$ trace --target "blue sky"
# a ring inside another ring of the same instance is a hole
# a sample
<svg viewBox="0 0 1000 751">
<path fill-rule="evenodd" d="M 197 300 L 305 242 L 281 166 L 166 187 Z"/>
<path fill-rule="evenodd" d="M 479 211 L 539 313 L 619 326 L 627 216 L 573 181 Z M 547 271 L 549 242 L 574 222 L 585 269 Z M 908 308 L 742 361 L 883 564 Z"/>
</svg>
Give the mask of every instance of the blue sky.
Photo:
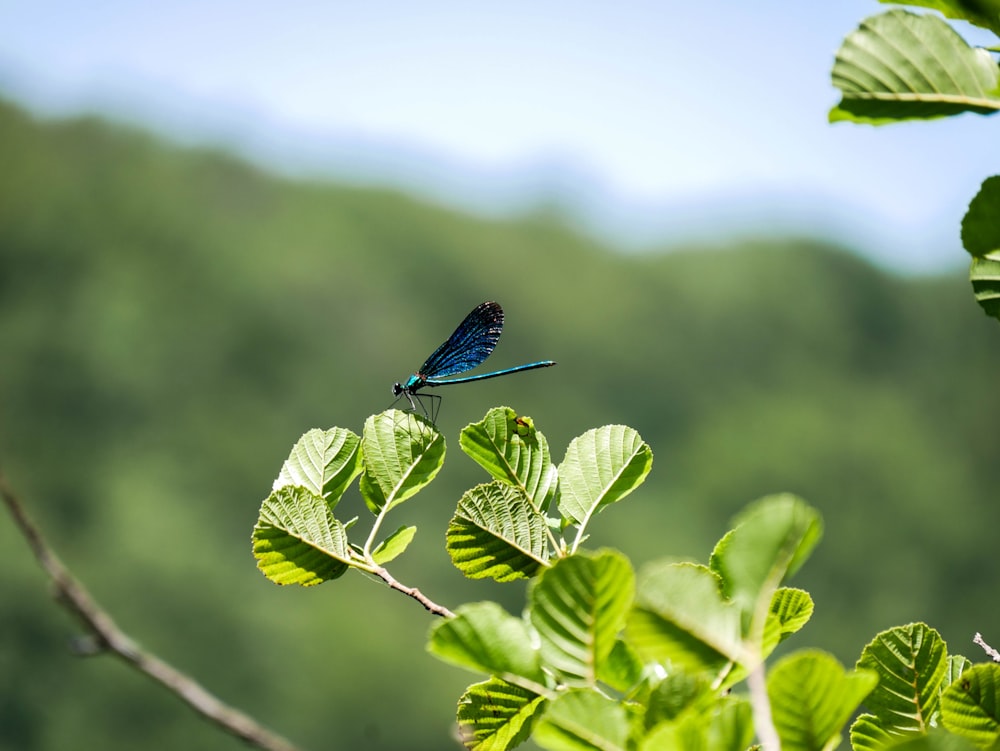
<svg viewBox="0 0 1000 751">
<path fill-rule="evenodd" d="M 629 246 L 656 241 L 784 229 L 844 239 L 888 267 L 921 270 L 963 266 L 957 223 L 981 181 L 995 170 L 996 140 L 990 119 L 974 116 L 880 128 L 827 124 L 827 111 L 837 100 L 828 75 L 838 43 L 864 18 L 885 8 L 867 0 L 814 3 L 536 2 L 254 2 L 177 0 L 160 4 L 0 0 L 0 91 L 42 113 L 61 114 L 97 109 L 148 125 L 183 142 L 219 143 L 290 173 L 335 174 L 361 182 L 389 182 L 458 206 L 501 213 L 553 194 L 575 204 L 585 225 Z"/>
</svg>

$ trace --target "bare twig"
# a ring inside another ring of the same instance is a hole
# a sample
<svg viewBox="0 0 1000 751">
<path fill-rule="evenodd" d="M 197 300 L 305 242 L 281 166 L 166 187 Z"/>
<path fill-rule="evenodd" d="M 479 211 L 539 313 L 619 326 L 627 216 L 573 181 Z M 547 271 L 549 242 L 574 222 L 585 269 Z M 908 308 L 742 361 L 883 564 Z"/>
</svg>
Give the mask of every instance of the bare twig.
<svg viewBox="0 0 1000 751">
<path fill-rule="evenodd" d="M 983 638 L 980 633 L 977 632 L 974 637 L 974 641 L 977 645 L 981 646 L 990 658 L 995 662 L 1000 662 L 1000 651 L 990 646 Z"/>
<path fill-rule="evenodd" d="M 445 607 L 437 604 L 428 598 L 416 588 L 408 587 L 402 584 L 397 580 L 383 567 L 378 567 L 370 570 L 373 575 L 381 579 L 391 588 L 401 592 L 415 599 L 429 612 L 436 615 L 447 618 L 454 617 L 454 613 Z"/>
<path fill-rule="evenodd" d="M 169 689 L 190 705 L 193 709 L 225 730 L 252 745 L 267 751 L 297 751 L 297 747 L 287 740 L 273 733 L 242 712 L 224 703 L 194 680 L 136 644 L 95 601 L 81 583 L 77 581 L 46 542 L 37 526 L 31 520 L 4 475 L 0 471 L 0 495 L 39 563 L 57 588 L 59 602 L 77 617 L 92 634 L 93 640 L 91 652 L 110 651 L 140 671 Z"/>
</svg>

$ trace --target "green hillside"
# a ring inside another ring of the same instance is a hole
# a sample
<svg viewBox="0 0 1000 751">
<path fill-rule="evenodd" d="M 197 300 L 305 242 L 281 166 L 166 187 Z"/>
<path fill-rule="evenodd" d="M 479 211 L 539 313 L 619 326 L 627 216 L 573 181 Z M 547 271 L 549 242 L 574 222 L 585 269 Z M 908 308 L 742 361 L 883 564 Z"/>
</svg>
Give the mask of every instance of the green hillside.
<svg viewBox="0 0 1000 751">
<path fill-rule="evenodd" d="M 0 464 L 66 562 L 133 637 L 307 749 L 439 749 L 448 747 L 454 704 L 468 677 L 423 654 L 429 616 L 413 602 L 355 574 L 312 590 L 274 587 L 255 568 L 249 540 L 259 505 L 293 442 L 309 427 L 343 426 L 359 432 L 365 417 L 390 405 L 392 382 L 405 378 L 478 302 L 496 298 L 507 310 L 506 333 L 489 364 L 499 367 L 551 357 L 558 367 L 439 391 L 449 460 L 430 489 L 400 511 L 396 523 L 416 523 L 421 531 L 393 572 L 449 608 L 471 599 L 501 598 L 516 611 L 524 588 L 464 581 L 443 551 L 444 531 L 462 489 L 483 479 L 457 446 L 459 429 L 501 403 L 532 416 L 559 460 L 572 436 L 612 421 L 631 425 L 652 447 L 656 460 L 648 483 L 598 523 L 589 546 L 614 545 L 639 564 L 663 555 L 705 557 L 733 513 L 761 494 L 797 492 L 824 513 L 827 536 L 796 583 L 810 590 L 818 603 L 813 622 L 793 641 L 827 647 L 851 664 L 878 629 L 922 619 L 941 629 L 952 651 L 973 655 L 972 633 L 998 628 L 996 559 L 1000 331 L 975 305 L 964 277 L 909 278 L 890 275 L 830 242 L 774 238 L 716 249 L 678 248 L 642 255 L 616 253 L 543 217 L 488 222 L 393 193 L 281 180 L 218 153 L 185 150 L 94 120 L 38 122 L 9 104 L 0 107 Z M 0 749 L 242 749 L 172 697 L 111 659 L 72 657 L 66 645 L 79 631 L 55 604 L 25 544 L 3 516 L 0 628 Z M 366 512 L 354 491 L 344 502 Z"/>
</svg>

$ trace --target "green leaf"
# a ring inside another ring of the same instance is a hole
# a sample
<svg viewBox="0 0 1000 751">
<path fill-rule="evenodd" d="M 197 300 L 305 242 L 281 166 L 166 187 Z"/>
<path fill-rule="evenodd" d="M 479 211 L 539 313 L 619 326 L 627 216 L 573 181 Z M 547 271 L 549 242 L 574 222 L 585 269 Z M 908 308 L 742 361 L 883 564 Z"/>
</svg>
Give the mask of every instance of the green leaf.
<svg viewBox="0 0 1000 751">
<path fill-rule="evenodd" d="M 981 258 L 1000 251 L 1000 176 L 995 175 L 988 178 L 981 184 L 980 189 L 970 203 L 962 222 L 961 232 L 963 247 L 975 258 Z"/>
<path fill-rule="evenodd" d="M 280 585 L 293 584 L 309 586 L 340 577 L 349 567 L 351 557 L 345 529 L 333 516 L 331 509 L 323 498 L 302 487 L 283 487 L 273 492 L 263 503 L 253 533 L 253 551 L 259 569 L 270 580 Z"/>
<path fill-rule="evenodd" d="M 636 431 L 623 425 L 610 425 L 588 431 L 571 442 L 559 470 L 560 492 L 559 511 L 572 523 L 585 527 L 591 516 L 603 508 L 624 498 L 644 481 L 652 466 L 652 452 Z"/>
<path fill-rule="evenodd" d="M 878 718 L 871 714 L 861 714 L 851 726 L 849 735 L 853 751 L 879 751 L 887 746 L 896 742 L 900 736 L 890 735 L 879 723 Z"/>
<path fill-rule="evenodd" d="M 459 608 L 454 617 L 435 622 L 430 629 L 428 651 L 443 661 L 470 670 L 494 675 L 531 690 L 544 685 L 544 675 L 541 668 L 539 649 L 532 645 L 533 637 L 524 621 L 509 614 L 496 603 L 480 602 L 465 605 Z"/>
<path fill-rule="evenodd" d="M 644 720 L 647 728 L 651 728 L 660 723 L 678 719 L 682 713 L 691 710 L 694 715 L 699 715 L 709 710 L 716 701 L 716 692 L 712 691 L 710 684 L 704 677 L 690 675 L 676 670 L 663 678 L 651 691 L 647 704 L 647 709 Z"/>
<path fill-rule="evenodd" d="M 967 21 L 975 25 L 991 30 L 996 34 L 1000 35 L 1000 26 L 998 22 L 1000 18 L 1000 3 L 996 0 L 907 0 L 906 5 L 926 8 L 938 11 L 947 18 Z M 897 4 L 894 0 L 879 0 L 884 3 Z"/>
<path fill-rule="evenodd" d="M 948 657 L 942 689 L 954 682 L 964 671 L 972 667 L 973 663 L 965 657 L 960 655 L 952 655 Z"/>
<path fill-rule="evenodd" d="M 486 681 L 471 685 L 459 700 L 457 718 L 459 733 L 465 747 L 473 751 L 504 751 L 523 743 L 528 737 L 535 719 L 544 705 L 544 697 L 492 676 Z"/>
<path fill-rule="evenodd" d="M 865 702 L 867 708 L 884 730 L 896 736 L 927 733 L 939 708 L 939 701 L 948 664 L 945 644 L 938 633 L 921 622 L 882 631 L 863 650 L 857 666 L 875 671 L 879 678 L 879 684 Z"/>
<path fill-rule="evenodd" d="M 800 499 L 790 494 L 782 494 L 764 498 L 752 504 L 734 520 L 735 527 L 720 540 L 711 555 L 710 567 L 722 577 L 723 593 L 735 602 L 744 612 L 744 625 L 749 626 L 750 617 L 754 615 L 764 597 L 769 607 L 779 585 L 799 568 L 809 555 L 822 536 L 822 522 L 817 512 Z"/>
<path fill-rule="evenodd" d="M 720 671 L 730 662 L 738 662 L 742 654 L 740 612 L 737 606 L 723 599 L 718 576 L 708 568 L 697 564 L 659 562 L 644 567 L 638 583 L 636 602 L 627 620 L 627 636 L 631 644 L 645 661 L 668 662 L 675 668 L 692 674 Z"/>
<path fill-rule="evenodd" d="M 800 630 L 809 620 L 814 610 L 814 603 L 809 593 L 801 589 L 789 588 L 778 588 L 773 595 L 766 626 L 766 642 L 774 640 L 773 644 L 765 650 L 765 654 L 769 654 L 772 648 L 789 636 Z"/>
<path fill-rule="evenodd" d="M 521 488 L 537 510 L 544 512 L 556 490 L 559 475 L 551 462 L 548 444 L 543 434 L 535 430 L 530 418 L 518 417 L 512 408 L 499 407 L 490 410 L 481 422 L 468 425 L 460 434 L 460 445 L 462 450 L 497 479 Z"/>
<path fill-rule="evenodd" d="M 946 729 L 969 740 L 979 747 L 985 749 L 993 747 L 1000 742 L 1000 664 L 987 663 L 975 666 L 965 671 L 942 693 L 942 721 Z"/>
<path fill-rule="evenodd" d="M 300 486 L 326 499 L 333 509 L 348 486 L 361 471 L 360 438 L 351 431 L 336 427 L 329 430 L 313 429 L 304 434 L 294 446 L 273 485 L 273 491 L 288 486 Z"/>
<path fill-rule="evenodd" d="M 629 719 L 623 706 L 592 690 L 574 689 L 561 694 L 550 703 L 545 714 L 536 724 L 533 740 L 540 746 L 551 751 L 627 751 L 627 743 L 630 727 Z"/>
<path fill-rule="evenodd" d="M 814 609 L 814 605 L 811 596 L 803 590 L 783 587 L 775 590 L 765 621 L 760 657 L 765 658 L 784 640 L 802 628 L 810 619 Z M 732 677 L 736 680 L 741 680 L 746 677 L 746 671 L 739 671 Z M 747 668 L 753 668 L 748 663 Z M 726 681 L 731 686 L 732 682 Z"/>
<path fill-rule="evenodd" d="M 998 68 L 988 51 L 971 47 L 942 19 L 934 15 L 920 15 L 897 9 L 870 18 L 846 38 L 836 57 L 832 73 L 833 85 L 842 92 L 841 102 L 830 111 L 829 121 L 848 120 L 860 123 L 879 124 L 914 118 L 924 119 L 954 115 L 965 112 L 988 114 L 1000 109 Z"/>
<path fill-rule="evenodd" d="M 369 417 L 365 424 L 362 439 L 362 446 L 365 468 L 360 485 L 361 492 L 369 508 L 376 514 L 388 503 L 390 508 L 411 497 L 430 482 L 438 472 L 444 460 L 445 446 L 443 437 L 429 421 L 413 413 L 392 409 Z"/>
<path fill-rule="evenodd" d="M 986 257 L 973 259 L 970 265 L 970 280 L 972 284 L 974 295 L 978 303 L 987 315 L 1000 320 L 1000 251 Z"/>
<path fill-rule="evenodd" d="M 617 551 L 606 550 L 595 554 L 578 554 L 558 560 L 536 579 L 529 591 L 528 617 L 540 637 L 542 659 L 546 667 L 554 670 L 564 683 L 595 686 L 602 665 L 607 661 L 625 621 L 635 590 L 634 575 L 629 561 Z"/>
<path fill-rule="evenodd" d="M 743 751 L 751 745 L 754 735 L 754 731 L 751 705 L 746 698 L 729 695 L 721 698 L 714 709 L 708 716 L 706 751 Z"/>
<path fill-rule="evenodd" d="M 965 248 L 973 257 L 970 268 L 970 278 L 977 301 L 987 315 L 1000 320 L 1000 176 L 992 176 L 984 181 L 978 193 L 972 200 L 962 222 L 962 241 Z"/>
<path fill-rule="evenodd" d="M 639 747 L 640 751 L 673 751 L 680 749 L 687 751 L 743 751 L 750 745 L 754 733 L 751 708 L 748 702 L 741 697 L 725 696 L 713 702 L 705 708 L 693 707 L 687 709 L 675 719 L 660 722 L 643 740 Z"/>
<path fill-rule="evenodd" d="M 704 747 L 710 751 L 743 751 L 751 746 L 754 737 L 753 720 L 753 711 L 748 700 L 739 696 L 724 696 L 719 701 L 716 709 L 709 715 L 708 742 Z"/>
<path fill-rule="evenodd" d="M 455 566 L 469 578 L 489 577 L 501 582 L 533 576 L 540 566 L 548 565 L 548 535 L 545 518 L 534 509 L 522 490 L 494 479 L 491 483 L 472 488 L 463 495 L 446 532 L 446 547 Z"/>
<path fill-rule="evenodd" d="M 892 751 L 976 751 L 976 746 L 964 738 L 942 730 L 932 730 L 926 734 L 900 736 L 888 733 L 878 725 L 874 716 L 866 713 L 857 718 L 851 728 L 850 735 L 853 751 L 881 751 L 891 747 Z"/>
<path fill-rule="evenodd" d="M 417 530 L 416 526 L 402 526 L 390 535 L 377 546 L 372 554 L 373 560 L 380 565 L 390 562 L 404 552 L 412 540 Z"/>
<path fill-rule="evenodd" d="M 704 729 L 700 717 L 693 715 L 685 715 L 677 720 L 661 722 L 650 731 L 642 740 L 639 746 L 639 751 L 704 751 L 705 747 Z"/>
<path fill-rule="evenodd" d="M 832 655 L 816 650 L 806 650 L 786 657 L 776 663 L 768 675 L 767 686 L 774 725 L 780 739 L 782 751 L 819 751 L 832 748 L 839 742 L 841 730 L 861 702 L 879 682 L 876 673 L 866 670 L 858 670 L 848 673 Z"/>
<path fill-rule="evenodd" d="M 625 641 L 619 638 L 615 642 L 608 657 L 598 665 L 598 680 L 622 694 L 627 694 L 635 688 L 643 678 L 644 665 L 635 650 Z"/>
<path fill-rule="evenodd" d="M 926 735 L 915 736 L 892 744 L 893 751 L 977 751 L 977 747 L 963 737 L 941 730 L 935 730 Z"/>
</svg>

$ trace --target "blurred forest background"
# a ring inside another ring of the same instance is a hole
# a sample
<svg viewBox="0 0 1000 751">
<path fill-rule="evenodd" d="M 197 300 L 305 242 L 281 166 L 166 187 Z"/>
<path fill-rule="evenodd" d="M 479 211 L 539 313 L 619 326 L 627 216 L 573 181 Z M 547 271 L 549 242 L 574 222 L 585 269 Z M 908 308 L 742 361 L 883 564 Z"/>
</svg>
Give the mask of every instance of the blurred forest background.
<svg viewBox="0 0 1000 751">
<path fill-rule="evenodd" d="M 497 598 L 518 612 L 525 587 L 465 581 L 451 566 L 443 547 L 445 526 L 463 489 L 486 479 L 458 448 L 458 431 L 500 403 L 532 416 L 560 461 L 569 439 L 612 421 L 635 427 L 654 450 L 654 470 L 642 489 L 598 519 L 589 546 L 614 545 L 639 564 L 668 555 L 705 560 L 733 514 L 762 494 L 795 491 L 824 513 L 826 538 L 794 583 L 813 592 L 814 620 L 789 646 L 821 645 L 851 665 L 877 630 L 920 619 L 939 629 L 953 651 L 979 660 L 974 631 L 1000 642 L 996 556 L 1000 331 L 975 305 L 964 273 L 909 278 L 886 272 L 826 238 L 756 238 L 722 247 L 679 247 L 628 255 L 574 233 L 545 210 L 513 220 L 483 220 L 395 193 L 275 178 L 221 153 L 184 149 L 93 119 L 39 122 L 10 104 L 0 104 L 0 463 L 61 556 L 128 633 L 229 701 L 309 749 L 447 749 L 456 700 L 471 677 L 426 656 L 422 648 L 431 617 L 414 602 L 354 573 L 314 589 L 275 587 L 256 571 L 249 542 L 257 511 L 292 444 L 310 427 L 361 429 L 365 417 L 389 406 L 391 384 L 408 376 L 476 303 L 495 298 L 507 309 L 506 333 L 489 365 L 499 367 L 550 357 L 559 367 L 446 390 L 439 426 L 448 440 L 448 461 L 430 488 L 398 511 L 395 524 L 417 523 L 418 538 L 392 571 L 450 609 L 468 600 Z M 0 525 L 4 564 L 0 573 L 0 749 L 242 749 L 159 687 L 110 658 L 74 658 L 67 645 L 79 629 L 56 605 L 27 547 L 5 515 Z M 367 514 L 354 491 L 340 508 L 345 517 Z"/>
</svg>

